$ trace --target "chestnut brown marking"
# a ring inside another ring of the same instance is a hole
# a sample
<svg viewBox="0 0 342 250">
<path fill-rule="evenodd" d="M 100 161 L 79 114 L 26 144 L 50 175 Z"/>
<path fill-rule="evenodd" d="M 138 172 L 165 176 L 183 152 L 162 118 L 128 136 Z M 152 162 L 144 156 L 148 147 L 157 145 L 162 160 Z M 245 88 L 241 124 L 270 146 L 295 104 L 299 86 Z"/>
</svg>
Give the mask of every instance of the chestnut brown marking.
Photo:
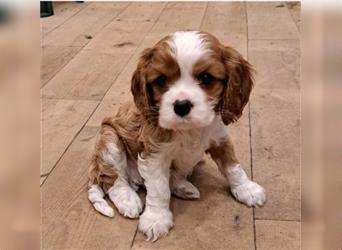
<svg viewBox="0 0 342 250">
<path fill-rule="evenodd" d="M 147 120 L 145 118 L 132 102 L 128 102 L 123 104 L 115 115 L 103 119 L 100 131 L 96 138 L 95 151 L 90 164 L 88 174 L 89 180 L 89 184 L 97 184 L 106 192 L 114 183 L 117 177 L 114 167 L 107 163 L 102 158 L 102 153 L 106 148 L 109 143 L 113 143 L 117 146 L 119 150 L 125 152 L 128 160 L 135 162 L 139 154 L 145 157 L 157 151 L 154 145 L 161 143 L 170 141 L 172 138 L 172 132 L 153 125 Z"/>
<path fill-rule="evenodd" d="M 193 72 L 193 77 L 198 80 L 199 75 L 204 72 L 208 73 L 213 76 L 213 80 L 210 84 L 205 86 L 201 86 L 204 91 L 206 92 L 208 100 L 214 104 L 214 105 L 218 104 L 222 95 L 222 92 L 224 88 L 224 80 L 226 76 L 226 73 L 224 65 L 221 61 L 216 58 L 212 56 L 208 57 L 199 61 L 194 65 Z"/>
<path fill-rule="evenodd" d="M 210 58 L 200 60 L 194 65 L 193 72 L 193 76 L 196 78 L 199 74 L 203 72 L 207 72 L 219 80 L 224 80 L 226 77 L 226 71 L 223 63 L 219 60 L 213 57 L 208 57 Z"/>
<path fill-rule="evenodd" d="M 248 101 L 254 84 L 252 75 L 253 71 L 252 66 L 243 58 L 241 54 L 234 49 L 230 47 L 222 45 L 213 35 L 205 32 L 201 32 L 204 39 L 207 43 L 208 48 L 212 51 L 212 56 L 220 60 L 224 66 L 226 74 L 226 81 L 224 85 L 224 89 L 222 92 L 221 100 L 216 108 L 216 112 L 221 113 L 222 119 L 225 125 L 234 122 L 240 118 L 243 110 Z"/>
<path fill-rule="evenodd" d="M 233 144 L 230 138 L 227 136 L 225 140 L 218 144 L 214 142 L 211 143 L 210 147 L 207 151 L 210 155 L 212 159 L 216 162 L 219 167 L 220 171 L 225 175 L 224 171 L 226 166 L 233 166 L 239 163 L 235 154 L 235 152 Z"/>
<path fill-rule="evenodd" d="M 158 110 L 162 96 L 171 84 L 177 80 L 180 76 L 180 70 L 176 61 L 172 55 L 171 50 L 167 42 L 170 37 L 166 37 L 160 41 L 152 48 L 144 50 L 138 64 L 138 66 L 133 76 L 131 88 L 136 105 L 145 116 L 149 120 L 155 123 L 157 122 L 158 114 Z M 162 75 L 166 75 L 166 87 L 161 87 L 154 83 L 155 79 Z"/>
</svg>

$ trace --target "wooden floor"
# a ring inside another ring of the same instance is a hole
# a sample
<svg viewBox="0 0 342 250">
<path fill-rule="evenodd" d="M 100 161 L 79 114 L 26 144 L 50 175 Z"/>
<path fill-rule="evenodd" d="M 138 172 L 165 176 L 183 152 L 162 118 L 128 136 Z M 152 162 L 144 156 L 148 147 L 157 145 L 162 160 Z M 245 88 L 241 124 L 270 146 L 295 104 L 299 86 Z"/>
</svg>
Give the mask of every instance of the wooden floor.
<svg viewBox="0 0 342 250">
<path fill-rule="evenodd" d="M 42 42 L 41 96 L 42 104 L 42 153 L 41 176 L 42 208 L 42 245 L 44 249 L 153 249 L 300 249 L 300 243 L 300 102 L 299 66 L 300 54 L 300 7 L 298 3 L 223 3 L 190 2 L 176 3 L 156 2 L 78 3 L 55 3 L 55 15 L 41 20 Z M 267 189 L 268 202 L 263 208 L 251 209 L 235 201 L 229 193 L 226 185 L 211 160 L 206 159 L 206 164 L 195 172 L 192 180 L 201 192 L 201 199 L 197 201 L 186 201 L 172 198 L 171 207 L 174 213 L 175 226 L 166 237 L 154 243 L 146 242 L 144 237 L 137 229 L 137 221 L 124 218 L 117 213 L 113 219 L 107 218 L 94 211 L 87 199 L 86 187 L 88 162 L 94 145 L 94 138 L 103 117 L 116 111 L 121 102 L 130 98 L 130 79 L 140 53 L 144 48 L 149 47 L 169 32 L 188 29 L 210 31 L 224 43 L 234 47 L 252 63 L 257 71 L 256 80 L 249 107 L 245 109 L 244 116 L 230 130 L 239 158 L 249 175 Z"/>
</svg>

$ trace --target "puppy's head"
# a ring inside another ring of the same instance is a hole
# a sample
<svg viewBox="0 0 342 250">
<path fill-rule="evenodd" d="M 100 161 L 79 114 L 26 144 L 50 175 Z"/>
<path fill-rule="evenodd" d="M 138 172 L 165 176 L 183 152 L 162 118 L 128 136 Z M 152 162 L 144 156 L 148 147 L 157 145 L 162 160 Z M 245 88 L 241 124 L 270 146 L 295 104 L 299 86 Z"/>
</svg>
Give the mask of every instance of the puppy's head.
<svg viewBox="0 0 342 250">
<path fill-rule="evenodd" d="M 237 120 L 241 115 L 244 107 L 248 101 L 253 84 L 250 65 L 238 52 L 231 48 L 223 46 L 215 37 L 207 33 L 191 31 L 188 32 L 177 32 L 164 38 L 153 47 L 145 50 L 141 56 L 137 68 L 133 74 L 131 88 L 136 106 L 144 115 L 146 119 L 166 129 L 181 130 L 208 126 L 218 114 L 226 125 Z"/>
</svg>

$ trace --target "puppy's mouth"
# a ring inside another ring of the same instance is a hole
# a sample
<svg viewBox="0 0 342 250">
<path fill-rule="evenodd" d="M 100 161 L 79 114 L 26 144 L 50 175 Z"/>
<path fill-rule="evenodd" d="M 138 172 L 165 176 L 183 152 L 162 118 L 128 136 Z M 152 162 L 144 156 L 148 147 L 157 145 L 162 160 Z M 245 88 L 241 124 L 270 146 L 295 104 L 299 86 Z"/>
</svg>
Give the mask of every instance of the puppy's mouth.
<svg viewBox="0 0 342 250">
<path fill-rule="evenodd" d="M 165 123 L 166 122 L 160 122 L 159 125 L 164 128 L 176 131 L 183 130 L 188 130 L 195 127 L 195 126 L 191 118 L 189 117 L 178 117 L 174 118 Z"/>
<path fill-rule="evenodd" d="M 190 117 L 186 117 L 178 118 L 178 117 L 175 119 L 167 125 L 167 129 L 170 129 L 176 131 L 182 131 L 194 129 L 202 128 L 208 125 L 206 124 L 202 124 L 201 122 L 197 122 L 195 121 Z"/>
<path fill-rule="evenodd" d="M 177 130 L 186 130 L 194 127 L 194 124 L 190 117 L 185 117 L 181 118 L 177 118 L 176 122 L 174 124 L 174 129 Z"/>
</svg>

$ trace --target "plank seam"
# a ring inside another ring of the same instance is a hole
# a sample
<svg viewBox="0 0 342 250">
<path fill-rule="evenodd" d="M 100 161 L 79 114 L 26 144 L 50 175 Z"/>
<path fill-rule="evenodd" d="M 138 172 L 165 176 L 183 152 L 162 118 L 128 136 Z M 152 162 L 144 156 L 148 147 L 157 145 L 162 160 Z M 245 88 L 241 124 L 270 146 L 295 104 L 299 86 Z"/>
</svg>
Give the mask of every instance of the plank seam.
<svg viewBox="0 0 342 250">
<path fill-rule="evenodd" d="M 301 222 L 301 220 L 293 219 L 280 219 L 264 218 L 255 218 L 255 220 L 260 221 L 273 221 L 288 222 Z"/>
<path fill-rule="evenodd" d="M 137 226 L 134 234 L 132 240 L 130 244 L 130 248 L 131 250 L 134 244 L 135 239 L 138 231 L 138 226 Z"/>
<path fill-rule="evenodd" d="M 75 13 L 66 19 L 60 24 L 58 25 L 54 28 L 48 32 L 44 34 L 46 35 L 50 34 L 50 33 L 58 28 L 70 19 L 86 8 L 88 8 L 86 7 L 90 5 L 87 3 L 82 3 L 86 5 L 82 6 L 82 8 L 81 8 Z"/>
<path fill-rule="evenodd" d="M 101 99 L 95 99 L 79 98 L 62 98 L 56 97 L 44 96 L 44 95 L 39 98 L 42 100 L 55 100 L 60 101 L 58 100 L 63 101 L 76 101 L 93 102 L 99 102 L 103 100 Z"/>
<path fill-rule="evenodd" d="M 251 177 L 252 181 L 254 179 L 253 166 L 253 159 L 252 140 L 252 136 L 251 117 L 251 108 L 250 110 L 251 100 L 248 104 L 248 112 L 249 130 L 249 134 L 250 142 L 249 140 L 250 146 L 249 144 L 250 150 L 250 163 L 251 173 Z M 246 34 L 247 38 L 246 40 L 247 60 L 249 60 L 249 37 L 248 20 L 248 16 L 247 5 L 246 1 L 244 2 L 246 21 Z M 254 245 L 254 249 L 257 250 L 256 235 L 256 226 L 255 219 L 256 221 L 255 214 L 255 209 L 253 206 L 252 210 L 253 218 L 253 231 Z"/>
<path fill-rule="evenodd" d="M 206 6 L 204 10 L 201 22 L 199 28 L 201 31 L 203 24 L 204 20 L 206 16 L 209 3 L 210 2 L 206 2 Z"/>
<path fill-rule="evenodd" d="M 79 54 L 83 47 L 81 46 L 75 46 L 73 47 L 78 48 L 77 52 L 70 58 L 71 59 L 67 61 L 61 65 L 53 75 L 44 82 L 40 88 L 41 89 L 43 89 L 57 74 L 68 64 L 75 58 L 75 56 Z"/>
<path fill-rule="evenodd" d="M 288 11 L 291 17 L 291 18 L 297 29 L 298 33 L 300 33 L 300 28 L 295 21 L 294 16 L 293 17 L 291 10 L 290 12 L 290 8 L 287 2 L 283 3 L 285 4 Z M 300 4 L 300 9 L 301 10 L 301 7 L 302 7 Z M 301 15 L 300 17 L 300 22 L 301 20 Z M 299 3 L 301 3 L 300 1 Z M 299 12 L 302 13 L 300 12 L 302 11 Z"/>
<path fill-rule="evenodd" d="M 297 41 L 301 39 L 299 38 L 252 38 L 248 40 L 252 41 Z"/>
</svg>

